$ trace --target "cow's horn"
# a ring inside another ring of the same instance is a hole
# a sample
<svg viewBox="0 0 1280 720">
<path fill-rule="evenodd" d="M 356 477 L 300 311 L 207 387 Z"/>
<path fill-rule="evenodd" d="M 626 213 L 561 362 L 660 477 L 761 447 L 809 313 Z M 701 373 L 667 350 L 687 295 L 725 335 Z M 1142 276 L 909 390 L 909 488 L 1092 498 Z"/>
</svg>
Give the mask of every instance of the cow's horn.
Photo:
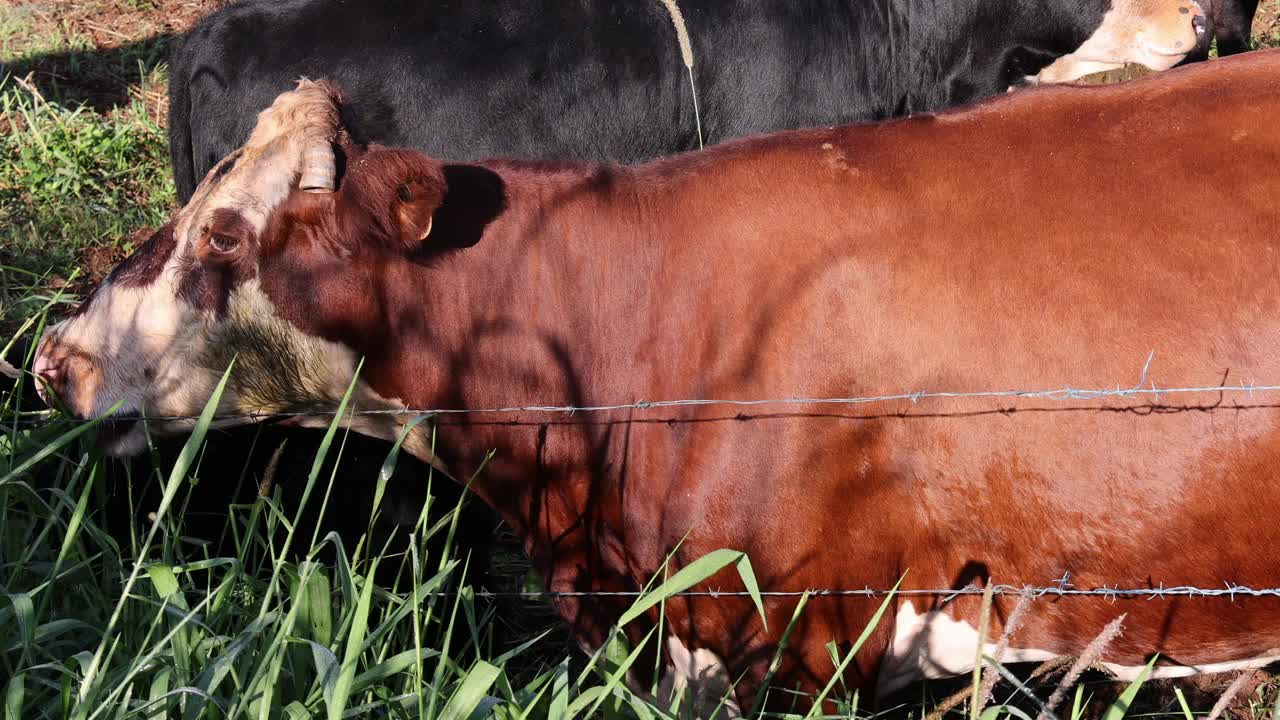
<svg viewBox="0 0 1280 720">
<path fill-rule="evenodd" d="M 319 141 L 309 144 L 303 152 L 301 170 L 300 187 L 303 191 L 312 193 L 331 192 L 335 189 L 336 170 L 334 157 L 332 148 L 328 142 Z"/>
</svg>

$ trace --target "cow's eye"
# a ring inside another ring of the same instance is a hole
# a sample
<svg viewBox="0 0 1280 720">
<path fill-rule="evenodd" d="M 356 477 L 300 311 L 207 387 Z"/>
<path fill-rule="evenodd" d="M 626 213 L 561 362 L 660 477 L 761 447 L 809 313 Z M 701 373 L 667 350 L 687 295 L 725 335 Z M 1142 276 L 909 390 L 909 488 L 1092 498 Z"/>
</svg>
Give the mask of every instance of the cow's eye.
<svg viewBox="0 0 1280 720">
<path fill-rule="evenodd" d="M 208 239 L 208 247 L 216 253 L 225 254 L 234 252 L 238 247 L 240 242 L 239 239 L 233 236 L 222 234 L 211 234 Z"/>
</svg>

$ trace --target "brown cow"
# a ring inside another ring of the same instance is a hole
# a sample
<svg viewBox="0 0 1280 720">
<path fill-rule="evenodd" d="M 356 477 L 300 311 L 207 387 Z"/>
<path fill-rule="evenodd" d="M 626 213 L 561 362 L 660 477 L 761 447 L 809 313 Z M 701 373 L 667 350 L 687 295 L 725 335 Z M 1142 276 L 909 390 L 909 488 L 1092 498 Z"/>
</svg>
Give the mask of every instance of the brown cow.
<svg viewBox="0 0 1280 720">
<path fill-rule="evenodd" d="M 186 207 L 45 338 L 35 367 L 76 416 L 89 417 L 125 401 L 112 443 L 118 453 L 138 450 L 142 429 L 127 414 L 193 415 L 233 356 L 239 358 L 222 412 L 330 409 L 365 358 L 356 396 L 361 409 L 616 405 L 657 399 L 867 396 L 889 392 L 1132 385 L 1154 350 L 1145 381 L 1165 387 L 1280 381 L 1280 52 L 1260 52 L 1111 87 L 1034 89 L 961 110 L 881 124 L 803 131 L 750 139 L 637 167 L 497 161 L 451 165 L 408 150 L 357 146 L 344 137 L 331 89 L 305 82 L 263 114 L 248 146 L 213 170 Z M 943 588 L 986 582 L 1045 585 L 1068 573 L 1076 586 L 1280 586 L 1277 524 L 1268 510 L 1280 494 L 1280 410 L 1274 395 L 1207 392 L 1084 399 L 959 397 L 853 405 L 665 406 L 570 414 L 522 412 L 440 416 L 437 465 L 464 479 L 493 448 L 497 454 L 472 487 L 520 534 L 553 590 L 638 590 L 679 543 L 678 563 L 726 546 L 748 552 L 763 590 L 882 587 Z M 1077 653 L 1121 611 L 1128 621 L 1103 659 L 1124 676 L 1160 652 L 1164 676 L 1259 665 L 1280 656 L 1280 599 L 1268 598 L 1127 600 L 1081 597 L 1038 602 L 1013 640 L 1006 661 Z M 881 691 L 972 667 L 978 598 L 900 597 L 846 675 L 848 684 Z M 665 606 L 677 666 L 741 681 L 738 700 L 751 699 L 797 600 L 768 598 L 766 631 L 746 598 L 684 597 Z M 810 601 L 776 676 L 781 685 L 813 689 L 833 672 L 826 642 L 848 648 L 880 600 L 828 596 Z M 585 646 L 597 644 L 621 608 L 614 601 L 561 598 L 557 608 Z M 374 415 L 356 419 L 358 431 L 389 439 L 405 417 Z M 1013 601 L 999 598 L 991 632 L 998 636 Z M 151 421 L 151 431 L 180 431 L 184 422 Z M 741 588 L 727 572 L 711 586 Z M 411 451 L 431 457 L 418 434 Z"/>
</svg>

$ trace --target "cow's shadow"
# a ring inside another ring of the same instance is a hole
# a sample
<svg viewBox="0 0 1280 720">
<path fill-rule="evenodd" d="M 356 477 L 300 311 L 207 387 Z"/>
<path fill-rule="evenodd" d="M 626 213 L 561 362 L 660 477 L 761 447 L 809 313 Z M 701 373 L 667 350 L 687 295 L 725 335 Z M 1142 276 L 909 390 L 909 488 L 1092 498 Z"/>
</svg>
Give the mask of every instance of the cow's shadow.
<svg viewBox="0 0 1280 720">
<path fill-rule="evenodd" d="M 135 100 L 146 100 L 140 96 L 154 89 L 158 98 L 164 96 L 166 88 L 149 86 L 157 77 L 156 71 L 168 63 L 178 38 L 172 34 L 160 34 L 114 47 L 71 49 L 6 59 L 0 62 L 0 79 L 7 74 L 20 79 L 46 99 L 72 107 L 82 105 L 101 113 L 128 106 Z M 152 118 L 160 122 L 164 118 Z"/>
</svg>

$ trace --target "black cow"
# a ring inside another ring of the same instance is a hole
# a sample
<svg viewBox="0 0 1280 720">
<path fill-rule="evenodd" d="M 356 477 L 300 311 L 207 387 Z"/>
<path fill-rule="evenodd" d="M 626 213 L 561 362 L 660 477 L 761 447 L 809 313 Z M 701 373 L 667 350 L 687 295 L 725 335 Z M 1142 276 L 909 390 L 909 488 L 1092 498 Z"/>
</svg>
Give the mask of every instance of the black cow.
<svg viewBox="0 0 1280 720">
<path fill-rule="evenodd" d="M 1185 58 L 1184 63 L 1207 59 L 1214 42 L 1220 57 L 1247 51 L 1251 48 L 1251 30 L 1258 4 L 1257 0 L 1206 0 L 1202 5 L 1206 18 L 1206 26 L 1210 31 L 1201 36 L 1196 48 Z"/>
<path fill-rule="evenodd" d="M 172 64 L 170 141 L 179 197 L 184 203 L 211 165 L 247 139 L 257 113 L 302 76 L 329 77 L 349 93 L 345 123 L 359 140 L 417 147 L 439 157 L 470 159 L 488 156 L 591 157 L 633 161 L 696 147 L 700 136 L 690 78 L 700 107 L 702 136 L 708 143 L 757 132 L 889 117 L 938 108 L 997 93 L 1023 80 L 1061 81 L 1130 61 L 1165 70 L 1193 49 L 1205 23 L 1197 0 L 679 0 L 694 67 L 686 67 L 671 0 L 575 0 L 411 1 L 267 0 L 230 6 L 201 21 L 178 51 Z"/>
</svg>

